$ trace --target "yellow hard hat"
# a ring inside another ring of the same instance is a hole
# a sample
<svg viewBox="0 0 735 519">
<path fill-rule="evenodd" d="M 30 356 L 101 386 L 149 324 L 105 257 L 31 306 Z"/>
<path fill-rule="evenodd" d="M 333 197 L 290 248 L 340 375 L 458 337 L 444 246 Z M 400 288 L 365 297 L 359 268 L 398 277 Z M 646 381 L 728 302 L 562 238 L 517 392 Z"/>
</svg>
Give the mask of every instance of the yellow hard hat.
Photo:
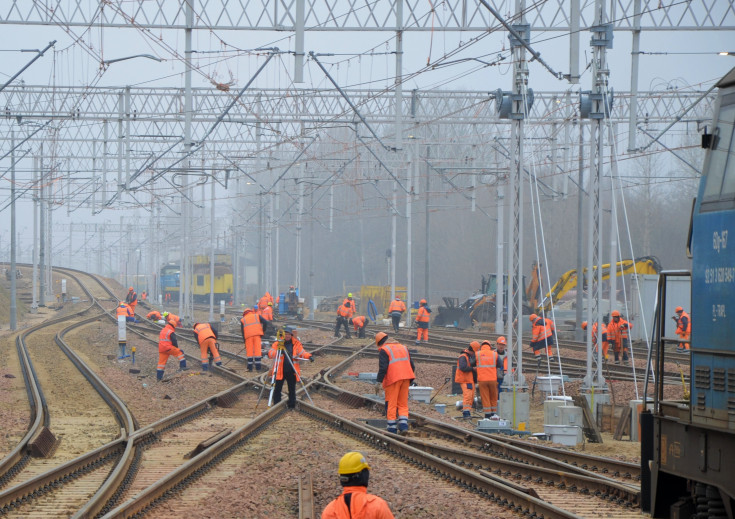
<svg viewBox="0 0 735 519">
<path fill-rule="evenodd" d="M 340 475 L 356 474 L 365 469 L 370 470 L 370 466 L 367 463 L 364 457 L 360 452 L 353 451 L 345 454 L 340 461 L 338 471 Z"/>
<path fill-rule="evenodd" d="M 272 302 L 268 302 L 267 305 L 269 306 L 273 306 L 273 303 Z"/>
<path fill-rule="evenodd" d="M 349 298 L 353 297 L 353 295 L 350 291 L 350 293 L 348 293 L 347 297 Z"/>
</svg>

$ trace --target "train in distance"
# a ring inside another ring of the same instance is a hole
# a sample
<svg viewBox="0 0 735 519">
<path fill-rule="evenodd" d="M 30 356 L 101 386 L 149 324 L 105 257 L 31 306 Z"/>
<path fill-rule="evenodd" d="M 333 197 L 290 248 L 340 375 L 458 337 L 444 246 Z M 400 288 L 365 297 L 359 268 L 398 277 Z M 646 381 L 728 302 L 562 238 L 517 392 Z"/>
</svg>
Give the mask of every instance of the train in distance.
<svg viewBox="0 0 735 519">
<path fill-rule="evenodd" d="M 208 255 L 195 255 L 190 257 L 190 263 L 191 267 L 189 281 L 194 302 L 199 303 L 208 303 L 210 296 L 210 259 Z M 223 300 L 229 304 L 233 296 L 233 277 L 232 258 L 230 254 L 215 254 L 214 271 L 214 295 L 215 301 Z M 181 283 L 181 269 L 179 263 L 171 262 L 161 267 L 159 279 L 161 294 L 165 301 L 178 301 Z"/>
</svg>

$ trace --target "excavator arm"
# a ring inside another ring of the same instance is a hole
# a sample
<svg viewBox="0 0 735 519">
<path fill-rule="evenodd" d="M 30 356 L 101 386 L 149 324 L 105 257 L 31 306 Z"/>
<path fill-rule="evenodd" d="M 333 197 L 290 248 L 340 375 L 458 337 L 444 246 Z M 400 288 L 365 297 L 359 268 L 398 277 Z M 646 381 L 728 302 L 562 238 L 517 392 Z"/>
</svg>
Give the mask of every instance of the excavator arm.
<svg viewBox="0 0 735 519">
<path fill-rule="evenodd" d="M 572 269 L 561 276 L 538 306 L 537 311 L 549 312 L 553 303 L 557 301 L 570 290 L 575 288 L 578 284 L 577 269 Z M 652 256 L 646 256 L 633 260 L 629 259 L 618 262 L 616 270 L 616 276 L 628 275 L 633 273 L 642 274 L 658 274 L 661 269 L 660 263 L 656 257 Z M 604 264 L 602 267 L 602 281 L 610 278 L 610 264 Z M 597 267 L 593 267 L 593 275 L 596 275 Z M 586 276 L 587 270 L 586 267 L 583 271 L 583 276 Z"/>
</svg>

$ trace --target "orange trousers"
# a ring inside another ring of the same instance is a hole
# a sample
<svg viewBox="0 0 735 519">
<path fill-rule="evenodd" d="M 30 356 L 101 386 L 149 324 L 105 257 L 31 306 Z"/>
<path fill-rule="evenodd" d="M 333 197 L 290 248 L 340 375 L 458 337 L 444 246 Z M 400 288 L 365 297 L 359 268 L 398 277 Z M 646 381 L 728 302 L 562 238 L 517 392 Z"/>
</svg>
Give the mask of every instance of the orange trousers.
<svg viewBox="0 0 735 519">
<path fill-rule="evenodd" d="M 173 354 L 181 363 L 185 358 L 183 352 L 179 348 L 173 347 L 164 353 L 165 352 L 159 352 L 159 359 L 157 367 L 157 370 L 162 371 L 164 370 L 168 359 Z"/>
<path fill-rule="evenodd" d="M 409 413 L 408 400 L 410 380 L 405 379 L 397 381 L 390 385 L 384 388 L 385 392 L 385 399 L 387 406 L 387 421 L 396 421 L 397 417 L 407 419 Z"/>
<path fill-rule="evenodd" d="M 483 411 L 485 415 L 497 413 L 498 403 L 498 387 L 497 380 L 492 381 L 479 381 L 478 384 L 480 395 L 482 401 Z"/>
<path fill-rule="evenodd" d="M 463 412 L 471 412 L 474 403 L 475 391 L 475 387 L 474 383 L 463 383 L 461 384 L 463 396 Z"/>
<path fill-rule="evenodd" d="M 261 346 L 261 336 L 257 335 L 245 339 L 246 354 L 248 358 L 256 357 L 260 357 L 262 355 Z"/>
<path fill-rule="evenodd" d="M 424 340 L 428 341 L 428 329 L 417 328 L 417 341 Z"/>
<path fill-rule="evenodd" d="M 213 358 L 213 363 L 221 363 L 221 358 L 217 349 L 216 345 L 216 341 L 214 337 L 209 337 L 203 341 L 200 345 L 201 355 L 201 360 L 202 364 L 208 364 L 208 352 L 211 351 Z"/>
</svg>

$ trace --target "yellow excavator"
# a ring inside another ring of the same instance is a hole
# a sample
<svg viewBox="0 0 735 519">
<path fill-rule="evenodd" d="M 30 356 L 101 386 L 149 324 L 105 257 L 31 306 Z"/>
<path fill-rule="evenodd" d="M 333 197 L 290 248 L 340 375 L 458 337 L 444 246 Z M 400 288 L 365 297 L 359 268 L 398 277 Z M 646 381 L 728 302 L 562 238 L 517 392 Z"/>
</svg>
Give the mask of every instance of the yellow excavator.
<svg viewBox="0 0 735 519">
<path fill-rule="evenodd" d="M 537 307 L 537 312 L 550 312 L 552 304 L 558 301 L 570 290 L 576 288 L 578 283 L 577 270 L 572 269 L 562 275 L 543 299 Z M 661 266 L 658 258 L 651 256 L 645 256 L 634 260 L 630 259 L 623 260 L 617 263 L 616 276 L 632 274 L 658 274 L 661 270 Z M 610 264 L 604 264 L 602 267 L 602 281 L 606 280 L 610 278 Z M 583 271 L 584 285 L 586 289 L 586 274 L 587 270 L 586 267 Z M 597 267 L 593 267 L 593 275 L 596 275 Z"/>
</svg>

